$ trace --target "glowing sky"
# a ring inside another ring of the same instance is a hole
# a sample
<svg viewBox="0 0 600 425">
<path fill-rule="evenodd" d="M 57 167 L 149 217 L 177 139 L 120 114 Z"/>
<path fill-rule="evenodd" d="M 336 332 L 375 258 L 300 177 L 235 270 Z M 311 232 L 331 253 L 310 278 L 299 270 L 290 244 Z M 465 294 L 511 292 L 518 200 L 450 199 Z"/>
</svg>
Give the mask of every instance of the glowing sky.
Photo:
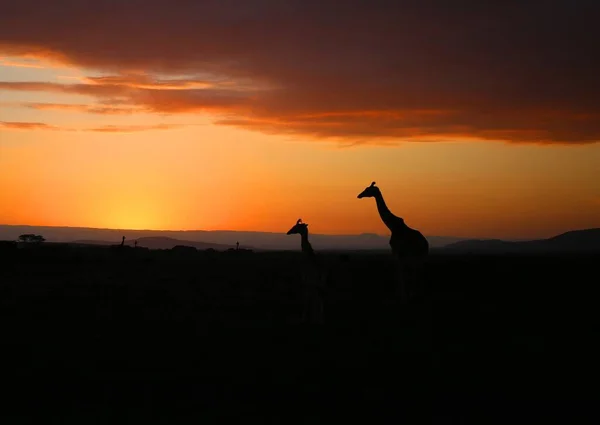
<svg viewBox="0 0 600 425">
<path fill-rule="evenodd" d="M 511 238 L 544 237 L 572 229 L 600 227 L 600 106 L 598 29 L 592 18 L 594 2 L 560 2 L 537 10 L 535 1 L 525 6 L 508 1 L 502 7 L 471 4 L 461 10 L 447 8 L 441 0 L 398 5 L 385 1 L 357 2 L 341 7 L 331 2 L 264 1 L 242 2 L 169 2 L 157 0 L 121 3 L 53 2 L 52 9 L 32 0 L 12 3 L 0 18 L 0 223 L 145 229 L 225 229 L 285 232 L 299 216 L 317 233 L 386 233 L 372 200 L 355 198 L 373 179 L 381 189 L 391 210 L 426 235 Z"/>
</svg>

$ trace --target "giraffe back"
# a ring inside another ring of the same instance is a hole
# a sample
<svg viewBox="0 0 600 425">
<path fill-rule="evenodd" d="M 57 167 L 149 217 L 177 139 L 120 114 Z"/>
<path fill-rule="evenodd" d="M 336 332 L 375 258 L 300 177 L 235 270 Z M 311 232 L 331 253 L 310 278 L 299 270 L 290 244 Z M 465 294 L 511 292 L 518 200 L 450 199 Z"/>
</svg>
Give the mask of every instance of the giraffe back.
<svg viewBox="0 0 600 425">
<path fill-rule="evenodd" d="M 416 256 L 427 256 L 429 249 L 429 244 L 426 238 L 418 231 L 407 227 L 393 231 L 389 242 L 395 256 L 399 257 Z"/>
</svg>

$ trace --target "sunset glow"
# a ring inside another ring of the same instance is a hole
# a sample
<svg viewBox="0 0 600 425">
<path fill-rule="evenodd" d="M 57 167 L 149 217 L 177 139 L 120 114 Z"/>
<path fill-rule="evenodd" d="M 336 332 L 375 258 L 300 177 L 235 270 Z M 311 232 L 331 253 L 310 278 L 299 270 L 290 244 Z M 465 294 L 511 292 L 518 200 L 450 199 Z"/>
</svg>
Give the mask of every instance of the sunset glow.
<svg viewBox="0 0 600 425">
<path fill-rule="evenodd" d="M 571 93 L 555 92 L 549 74 L 536 76 L 545 89 L 525 93 L 516 81 L 534 82 L 528 75 L 508 81 L 484 68 L 477 85 L 452 62 L 446 63 L 447 73 L 423 73 L 435 58 L 418 56 L 420 41 L 404 46 L 416 62 L 380 64 L 375 56 L 349 70 L 355 51 L 342 46 L 336 61 L 328 57 L 330 47 L 314 44 L 306 33 L 305 45 L 294 44 L 294 20 L 279 42 L 257 34 L 254 39 L 214 30 L 212 46 L 197 38 L 212 27 L 193 32 L 184 19 L 160 39 L 154 31 L 131 34 L 153 47 L 143 52 L 136 37 L 106 50 L 85 19 L 90 13 L 75 8 L 83 17 L 68 29 L 71 44 L 61 39 L 59 13 L 30 15 L 32 29 L 42 20 L 51 27 L 24 32 L 6 16 L 0 20 L 0 224 L 18 224 L 143 229 L 217 229 L 285 232 L 298 216 L 310 224 L 313 233 L 389 233 L 378 217 L 373 200 L 355 198 L 372 181 L 376 181 L 392 211 L 427 235 L 473 237 L 522 238 L 550 236 L 568 230 L 600 226 L 600 108 L 597 84 L 586 91 L 574 86 Z M 287 39 L 299 58 L 295 67 L 275 60 Z M 113 33 L 125 35 L 127 9 L 109 25 Z M 585 83 L 595 68 L 593 63 L 575 79 L 563 68 L 565 79 Z M 175 44 L 189 28 L 190 46 Z M 152 26 L 157 16 L 150 16 L 140 23 Z M 14 5 L 15 16 L 25 11 Z M 290 19 L 284 10 L 280 22 Z M 477 72 L 475 61 L 468 72 Z M 396 82 L 394 74 L 406 73 Z"/>
</svg>

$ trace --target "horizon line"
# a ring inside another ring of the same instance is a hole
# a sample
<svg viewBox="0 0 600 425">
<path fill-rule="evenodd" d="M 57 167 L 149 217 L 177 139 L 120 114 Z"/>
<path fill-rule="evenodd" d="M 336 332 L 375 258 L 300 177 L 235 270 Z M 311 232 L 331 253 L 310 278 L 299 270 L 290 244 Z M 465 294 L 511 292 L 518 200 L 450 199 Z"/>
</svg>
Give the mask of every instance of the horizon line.
<svg viewBox="0 0 600 425">
<path fill-rule="evenodd" d="M 138 232 L 148 231 L 155 232 L 235 232 L 279 234 L 285 234 L 285 231 L 279 232 L 255 230 L 240 230 L 218 229 L 209 230 L 201 229 L 179 229 L 175 230 L 171 229 L 137 229 L 115 228 L 94 227 L 80 226 L 58 226 L 42 225 L 20 224 L 8 224 L 0 223 L 0 226 L 23 227 L 38 227 L 57 228 L 80 229 L 103 230 L 125 231 Z M 373 235 L 386 238 L 390 235 L 368 232 L 361 233 L 345 233 L 341 234 L 319 233 L 311 233 L 312 236 L 350 236 Z M 453 236 L 439 235 L 428 235 L 431 237 L 438 237 L 458 239 L 479 239 L 472 237 Z M 498 239 L 496 238 L 491 238 L 479 237 L 482 239 Z"/>
</svg>

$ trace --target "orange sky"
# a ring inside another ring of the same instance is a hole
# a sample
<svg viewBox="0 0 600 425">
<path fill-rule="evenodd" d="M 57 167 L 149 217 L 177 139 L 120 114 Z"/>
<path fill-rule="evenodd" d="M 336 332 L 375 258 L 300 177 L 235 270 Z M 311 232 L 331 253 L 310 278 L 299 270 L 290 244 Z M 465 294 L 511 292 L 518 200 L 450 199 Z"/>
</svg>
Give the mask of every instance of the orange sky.
<svg viewBox="0 0 600 425">
<path fill-rule="evenodd" d="M 359 2 L 343 5 L 324 0 L 319 7 L 298 1 L 240 3 L 234 10 L 215 2 L 184 2 L 174 10 L 167 0 L 148 0 L 147 11 L 125 2 L 118 14 L 99 3 L 91 7 L 58 0 L 52 8 L 34 7 L 38 0 L 16 2 L 0 19 L 0 224 L 17 224 L 144 229 L 217 229 L 285 232 L 299 216 L 317 233 L 389 233 L 378 217 L 373 199 L 356 199 L 356 195 L 375 180 L 393 212 L 428 236 L 516 238 L 544 237 L 570 230 L 600 226 L 600 97 L 593 31 L 599 31 L 590 11 L 567 14 L 561 9 L 506 5 L 447 10 L 438 16 L 417 3 L 404 6 L 401 12 L 389 2 Z M 570 38 L 558 36 L 555 21 L 569 15 Z"/>
<path fill-rule="evenodd" d="M 85 129 L 107 125 L 140 126 L 140 132 L 107 132 L 1 128 L 0 135 L 0 223 L 18 224 L 146 229 L 217 229 L 283 231 L 300 216 L 318 233 L 386 233 L 371 199 L 357 200 L 356 195 L 374 179 L 379 185 L 391 209 L 427 235 L 445 235 L 493 237 L 530 237 L 545 236 L 571 229 L 600 226 L 600 144 L 572 146 L 515 145 L 498 142 L 449 141 L 436 143 L 408 143 L 390 146 L 345 146 L 335 142 L 316 142 L 308 137 L 271 135 L 213 124 L 203 115 L 156 116 L 147 114 L 93 115 L 73 110 L 37 110 L 21 105 L 29 100 L 59 103 L 87 102 L 84 96 L 6 90 L 2 94 L 2 122 L 44 122 L 54 126 Z M 0 80 L 22 79 L 58 81 L 81 73 L 75 68 L 28 68 L 4 65 L 0 69 Z M 160 124 L 183 125 L 165 129 L 143 129 Z"/>
</svg>

